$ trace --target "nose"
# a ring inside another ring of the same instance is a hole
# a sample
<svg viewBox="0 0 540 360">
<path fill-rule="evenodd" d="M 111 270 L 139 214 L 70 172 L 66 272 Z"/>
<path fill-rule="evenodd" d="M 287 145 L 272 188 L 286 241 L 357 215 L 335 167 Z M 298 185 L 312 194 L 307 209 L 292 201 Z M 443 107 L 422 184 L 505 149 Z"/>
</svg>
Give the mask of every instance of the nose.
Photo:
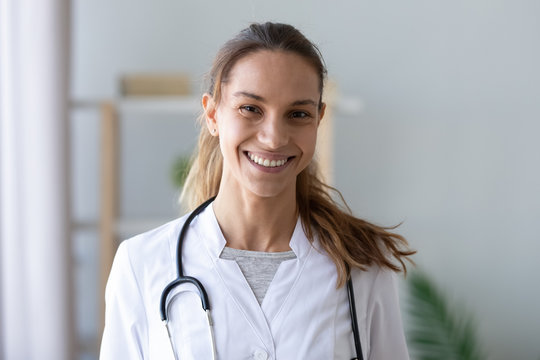
<svg viewBox="0 0 540 360">
<path fill-rule="evenodd" d="M 290 135 L 286 120 L 278 115 L 274 115 L 268 114 L 264 120 L 261 124 L 261 127 L 258 133 L 258 139 L 261 143 L 265 145 L 270 149 L 278 149 L 288 144 Z"/>
</svg>

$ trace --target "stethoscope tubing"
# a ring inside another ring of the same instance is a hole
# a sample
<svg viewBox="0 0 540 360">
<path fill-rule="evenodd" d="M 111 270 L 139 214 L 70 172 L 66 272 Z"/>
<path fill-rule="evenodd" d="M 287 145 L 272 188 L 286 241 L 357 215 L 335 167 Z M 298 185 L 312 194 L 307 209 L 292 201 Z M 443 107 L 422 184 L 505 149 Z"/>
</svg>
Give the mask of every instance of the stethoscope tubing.
<svg viewBox="0 0 540 360">
<path fill-rule="evenodd" d="M 193 277 L 183 275 L 182 251 L 183 240 L 193 219 L 205 209 L 216 197 L 212 197 L 200 205 L 190 214 L 180 232 L 178 237 L 177 246 L 177 255 L 176 262 L 177 278 L 168 284 L 163 291 L 160 300 L 160 317 L 163 322 L 168 322 L 168 314 L 166 310 L 166 304 L 169 293 L 177 286 L 186 283 L 191 283 L 197 288 L 201 301 L 202 308 L 208 314 L 210 310 L 210 304 L 206 290 L 199 280 Z"/>
<path fill-rule="evenodd" d="M 363 360 L 363 355 L 361 347 L 361 343 L 359 337 L 359 331 L 357 319 L 357 316 L 354 293 L 354 287 L 352 281 L 352 277 L 350 277 L 347 282 L 347 288 L 351 321 L 352 328 L 356 354 L 356 358 L 350 360 Z"/>
<path fill-rule="evenodd" d="M 178 237 L 177 246 L 177 263 L 176 261 L 177 269 L 177 277 L 182 279 L 183 275 L 183 262 L 182 258 L 183 240 L 187 231 L 189 226 L 194 218 L 200 214 L 210 203 L 214 201 L 216 197 L 214 196 L 200 205 L 194 210 L 192 212 L 187 219 L 184 226 L 182 228 Z"/>
</svg>

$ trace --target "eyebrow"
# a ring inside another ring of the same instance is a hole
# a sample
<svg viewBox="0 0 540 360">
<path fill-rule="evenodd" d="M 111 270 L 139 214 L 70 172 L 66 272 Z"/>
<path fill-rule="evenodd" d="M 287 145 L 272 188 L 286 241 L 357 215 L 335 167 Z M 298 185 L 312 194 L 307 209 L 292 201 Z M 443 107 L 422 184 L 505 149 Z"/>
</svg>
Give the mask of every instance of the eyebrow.
<svg viewBox="0 0 540 360">
<path fill-rule="evenodd" d="M 245 91 L 239 91 L 232 94 L 236 97 L 241 97 L 243 96 L 251 98 L 258 101 L 265 102 L 265 100 L 262 96 L 252 93 Z M 316 107 L 318 106 L 318 102 L 316 102 L 310 99 L 304 99 L 302 100 L 297 100 L 290 104 L 292 106 L 308 105 L 312 105 Z"/>
<path fill-rule="evenodd" d="M 244 96 L 247 97 L 254 99 L 258 101 L 264 102 L 265 101 L 263 97 L 260 96 L 249 92 L 243 91 L 238 91 L 233 94 L 233 96 L 238 97 Z"/>
</svg>

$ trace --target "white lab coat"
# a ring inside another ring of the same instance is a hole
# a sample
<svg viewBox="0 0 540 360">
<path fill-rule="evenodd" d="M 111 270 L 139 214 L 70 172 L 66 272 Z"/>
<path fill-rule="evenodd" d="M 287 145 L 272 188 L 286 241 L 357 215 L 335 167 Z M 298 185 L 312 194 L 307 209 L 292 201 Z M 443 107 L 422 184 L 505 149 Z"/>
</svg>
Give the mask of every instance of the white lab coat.
<svg viewBox="0 0 540 360">
<path fill-rule="evenodd" d="M 260 306 L 235 261 L 218 258 L 226 243 L 210 205 L 206 210 L 193 220 L 185 239 L 183 250 L 184 274 L 200 279 L 208 294 L 212 313 L 218 359 L 279 359 L 352 359 L 354 347 L 346 288 L 336 289 L 337 276 L 335 266 L 316 241 L 312 245 L 306 237 L 299 219 L 289 244 L 298 258 L 282 262 Z M 166 330 L 160 319 L 159 304 L 161 294 L 166 285 L 176 278 L 176 249 L 177 237 L 186 217 L 182 217 L 156 229 L 123 242 L 117 252 L 106 289 L 106 320 L 100 355 L 101 360 L 147 359 L 158 360 L 174 359 Z M 353 271 L 353 279 L 361 341 L 364 359 L 393 360 L 409 359 L 403 331 L 394 274 L 373 266 L 367 272 Z M 187 285 L 169 295 L 170 303 L 171 331 L 180 359 L 211 359 L 211 347 L 208 327 L 198 297 L 187 290 Z"/>
</svg>

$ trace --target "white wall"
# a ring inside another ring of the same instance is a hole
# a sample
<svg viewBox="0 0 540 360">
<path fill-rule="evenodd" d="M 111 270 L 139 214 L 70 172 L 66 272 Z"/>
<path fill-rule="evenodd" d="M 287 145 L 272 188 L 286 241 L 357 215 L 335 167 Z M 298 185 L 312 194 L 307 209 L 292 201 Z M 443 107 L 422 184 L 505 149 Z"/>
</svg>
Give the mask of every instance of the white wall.
<svg viewBox="0 0 540 360">
<path fill-rule="evenodd" d="M 467 305 L 476 314 L 483 341 L 493 359 L 537 359 L 540 355 L 538 336 L 540 332 L 540 276 L 537 270 L 540 237 L 536 228 L 540 221 L 540 143 L 536 138 L 540 131 L 540 3 L 532 0 L 383 1 L 213 1 L 132 1 L 74 1 L 73 68 L 73 98 L 101 98 L 115 95 L 118 75 L 134 71 L 187 71 L 194 77 L 194 91 L 200 91 L 200 80 L 212 61 L 212 56 L 221 44 L 250 22 L 268 20 L 290 22 L 301 29 L 322 48 L 332 77 L 337 80 L 343 93 L 362 98 L 366 106 L 360 118 L 343 117 L 336 122 L 336 182 L 358 215 L 382 224 L 394 224 L 404 220 L 401 230 L 419 252 L 416 258 L 421 267 L 427 269 L 455 299 Z"/>
</svg>

